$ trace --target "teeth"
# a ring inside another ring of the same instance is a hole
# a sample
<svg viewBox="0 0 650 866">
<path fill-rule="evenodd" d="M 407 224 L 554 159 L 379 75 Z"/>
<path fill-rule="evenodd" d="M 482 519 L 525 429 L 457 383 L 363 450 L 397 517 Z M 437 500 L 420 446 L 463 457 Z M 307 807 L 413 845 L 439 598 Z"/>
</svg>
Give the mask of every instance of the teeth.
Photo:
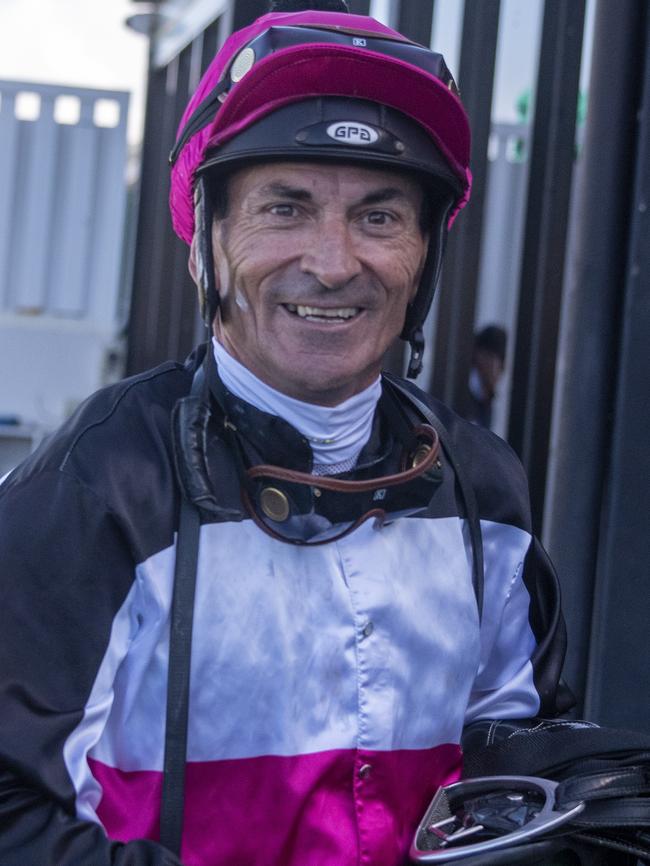
<svg viewBox="0 0 650 866">
<path fill-rule="evenodd" d="M 303 305 L 286 304 L 287 309 L 291 312 L 297 313 L 301 317 L 305 318 L 309 317 L 347 319 L 353 317 L 359 312 L 359 308 L 350 307 L 342 308 L 322 308 Z"/>
</svg>

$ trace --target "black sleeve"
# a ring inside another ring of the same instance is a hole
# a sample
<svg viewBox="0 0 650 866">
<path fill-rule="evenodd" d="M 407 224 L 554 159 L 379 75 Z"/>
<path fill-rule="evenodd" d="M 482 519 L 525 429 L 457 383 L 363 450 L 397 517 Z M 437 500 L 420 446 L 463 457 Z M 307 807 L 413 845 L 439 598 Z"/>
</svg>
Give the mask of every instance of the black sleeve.
<svg viewBox="0 0 650 866">
<path fill-rule="evenodd" d="M 8 773 L 0 772 L 0 863 L 4 866 L 106 866 L 181 866 L 181 861 L 157 843 L 145 840 L 135 840 L 125 844 L 109 840 L 100 826 L 92 822 L 79 820 L 62 806 L 46 795 L 38 793 L 35 788 L 23 787 L 19 781 Z"/>
<path fill-rule="evenodd" d="M 533 538 L 524 565 L 523 579 L 530 596 L 530 622 L 537 644 L 531 658 L 535 685 L 540 698 L 540 716 L 553 717 L 568 711 L 575 703 L 574 696 L 561 677 L 567 646 L 566 626 L 562 612 L 559 581 L 550 558 L 537 538 Z"/>
<path fill-rule="evenodd" d="M 134 560 L 119 520 L 85 487 L 62 471 L 46 470 L 23 479 L 18 471 L 0 487 L 0 865 L 7 866 L 176 866 L 181 862 L 154 841 L 136 840 L 125 844 L 109 840 L 100 824 L 77 818 L 76 791 L 65 762 L 64 745 L 83 716 L 85 705 L 108 644 L 113 620 L 133 582 Z"/>
<path fill-rule="evenodd" d="M 462 744 L 469 761 L 466 765 L 466 775 L 471 776 L 497 774 L 497 770 L 488 765 L 491 753 L 484 749 L 508 740 L 515 731 L 544 729 L 553 725 L 551 720 L 572 708 L 575 702 L 573 694 L 561 677 L 567 642 L 565 624 L 561 609 L 559 581 L 549 557 L 539 541 L 533 537 L 524 563 L 523 580 L 530 597 L 529 621 L 537 643 L 531 655 L 534 682 L 540 703 L 538 715 L 532 718 L 483 718 L 469 723 L 463 731 Z M 520 773 L 522 769 L 510 767 L 506 770 L 500 768 L 498 772 Z M 568 723 L 558 720 L 559 729 Z"/>
</svg>

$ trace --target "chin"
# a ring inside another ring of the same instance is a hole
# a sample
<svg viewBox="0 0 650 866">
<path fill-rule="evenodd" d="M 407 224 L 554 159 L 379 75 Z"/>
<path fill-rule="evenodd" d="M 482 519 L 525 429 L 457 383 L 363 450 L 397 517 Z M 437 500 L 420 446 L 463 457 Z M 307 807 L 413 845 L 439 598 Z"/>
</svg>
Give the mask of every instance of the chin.
<svg viewBox="0 0 650 866">
<path fill-rule="evenodd" d="M 307 402 L 334 405 L 341 402 L 369 386 L 379 373 L 379 368 L 373 371 L 343 370 L 339 368 L 329 368 L 325 365 L 320 366 L 317 370 L 309 371 L 297 365 L 284 380 L 284 387 L 279 389 L 290 395 Z M 295 372 L 299 372 L 300 376 L 295 376 Z"/>
</svg>

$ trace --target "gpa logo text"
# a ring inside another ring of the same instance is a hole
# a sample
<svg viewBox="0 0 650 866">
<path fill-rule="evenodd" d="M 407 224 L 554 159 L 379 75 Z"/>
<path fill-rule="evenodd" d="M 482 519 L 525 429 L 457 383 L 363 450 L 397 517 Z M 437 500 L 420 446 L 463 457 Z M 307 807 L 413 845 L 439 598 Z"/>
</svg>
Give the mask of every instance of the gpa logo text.
<svg viewBox="0 0 650 866">
<path fill-rule="evenodd" d="M 375 129 L 368 125 L 360 122 L 348 121 L 332 123 L 327 129 L 328 136 L 337 141 L 360 146 L 367 146 L 377 141 L 379 137 L 378 133 Z"/>
</svg>

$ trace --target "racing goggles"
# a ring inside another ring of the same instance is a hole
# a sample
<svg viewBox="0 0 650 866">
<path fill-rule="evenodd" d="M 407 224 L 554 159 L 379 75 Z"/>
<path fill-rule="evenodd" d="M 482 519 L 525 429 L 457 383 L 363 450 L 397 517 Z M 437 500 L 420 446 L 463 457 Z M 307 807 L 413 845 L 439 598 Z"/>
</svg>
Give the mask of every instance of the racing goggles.
<svg viewBox="0 0 650 866">
<path fill-rule="evenodd" d="M 297 545 L 312 546 L 333 542 L 348 535 L 369 519 L 374 519 L 379 527 L 387 520 L 419 513 L 429 505 L 436 489 L 442 482 L 442 467 L 438 434 L 431 426 L 421 425 L 412 430 L 413 444 L 404 457 L 402 471 L 386 476 L 361 480 L 347 480 L 331 476 L 320 476 L 269 465 L 256 465 L 243 470 L 241 497 L 247 512 L 260 529 L 275 539 Z"/>
<path fill-rule="evenodd" d="M 272 26 L 252 40 L 232 58 L 218 83 L 198 106 L 188 119 L 169 156 L 169 163 L 173 166 L 186 142 L 202 129 L 211 123 L 232 86 L 237 83 L 260 61 L 278 51 L 302 45 L 325 44 L 359 48 L 408 63 L 430 74 L 442 82 L 447 89 L 458 96 L 459 90 L 441 54 L 395 35 L 390 37 L 360 29 L 338 27 L 293 25 L 289 26 Z"/>
<path fill-rule="evenodd" d="M 574 819 L 586 807 L 583 801 L 562 805 L 555 802 L 558 783 L 544 778 L 519 776 L 485 776 L 458 782 L 440 788 L 434 797 L 416 832 L 410 853 L 411 862 L 435 864 L 462 863 L 471 859 L 472 864 L 489 864 L 495 866 L 500 862 L 500 851 L 505 856 L 504 862 L 515 862 L 507 855 L 523 845 L 548 836 Z"/>
</svg>

